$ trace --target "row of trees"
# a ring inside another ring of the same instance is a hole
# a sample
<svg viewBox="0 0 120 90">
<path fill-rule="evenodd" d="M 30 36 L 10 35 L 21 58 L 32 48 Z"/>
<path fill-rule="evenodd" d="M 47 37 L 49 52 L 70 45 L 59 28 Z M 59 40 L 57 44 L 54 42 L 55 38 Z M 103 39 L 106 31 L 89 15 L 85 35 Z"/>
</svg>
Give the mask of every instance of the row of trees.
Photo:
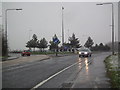
<svg viewBox="0 0 120 90">
<path fill-rule="evenodd" d="M 102 43 L 98 44 L 100 45 L 96 44 L 93 48 L 92 46 L 91 50 L 96 51 L 109 51 L 110 49 L 110 48 L 107 44 L 105 45 Z"/>
<path fill-rule="evenodd" d="M 48 45 L 48 43 L 45 38 L 43 38 L 40 40 L 38 40 L 36 34 L 33 34 L 33 36 L 31 40 L 27 42 L 26 48 L 27 46 L 31 51 L 31 47 L 32 49 L 33 47 L 35 52 L 35 48 L 39 48 L 41 50 L 45 50 L 43 49 L 48 47 L 47 43 Z"/>
<path fill-rule="evenodd" d="M 96 44 L 97 45 L 93 46 L 94 43 L 92 39 L 90 38 L 92 37 L 88 37 L 88 39 L 85 44 L 84 46 L 91 49 L 91 50 L 96 51 L 109 51 L 110 49 L 110 48 L 107 44 L 105 45 L 102 43 L 98 44 L 100 45 Z"/>
<path fill-rule="evenodd" d="M 76 38 L 74 32 L 72 36 L 72 37 L 69 38 L 70 43 L 65 43 L 64 45 L 70 48 L 70 47 L 73 48 L 78 48 L 83 47 L 78 43 L 80 42 L 78 38 Z M 92 39 L 90 38 L 92 37 L 88 37 L 87 41 L 85 42 L 84 46 L 91 49 L 94 43 Z"/>
<path fill-rule="evenodd" d="M 34 52 L 36 47 L 37 49 L 38 47 L 41 51 L 45 51 L 43 50 L 49 46 L 49 49 L 52 50 L 56 49 L 57 48 L 63 48 L 61 49 L 65 48 L 63 49 L 68 48 L 80 48 L 81 46 L 79 43 L 79 41 L 77 37 L 76 39 L 74 32 L 72 36 L 72 37 L 69 38 L 70 43 L 64 43 L 63 46 L 59 47 L 57 46 L 60 44 L 60 40 L 58 38 L 56 34 L 53 36 L 51 41 L 49 41 L 50 46 L 49 44 L 48 46 L 48 43 L 45 38 L 43 38 L 40 40 L 38 40 L 36 35 L 34 33 L 32 39 L 27 42 L 26 45 L 27 43 L 26 47 L 30 48 L 28 49 L 34 48 Z M 53 40 L 55 39 L 59 41 L 57 43 Z"/>
<path fill-rule="evenodd" d="M 74 32 L 70 38 L 69 36 L 69 43 L 65 43 L 60 47 L 59 48 L 60 41 L 57 36 L 56 34 L 53 36 L 51 41 L 49 41 L 49 45 L 48 44 L 48 43 L 45 38 L 43 38 L 40 40 L 39 41 L 37 37 L 34 33 L 32 39 L 28 41 L 26 47 L 30 48 L 28 49 L 34 48 L 34 52 L 36 47 L 37 49 L 38 47 L 41 51 L 45 51 L 43 50 L 49 46 L 49 48 L 51 50 L 59 49 L 62 50 L 74 49 L 82 47 L 78 38 L 77 39 L 75 35 Z M 88 37 L 87 41 L 85 42 L 84 46 L 91 49 L 91 50 L 98 51 L 106 51 L 110 50 L 110 47 L 107 45 L 103 45 L 103 43 L 98 44 L 100 45 L 96 44 L 97 45 L 93 46 L 94 42 L 91 37 Z"/>
</svg>

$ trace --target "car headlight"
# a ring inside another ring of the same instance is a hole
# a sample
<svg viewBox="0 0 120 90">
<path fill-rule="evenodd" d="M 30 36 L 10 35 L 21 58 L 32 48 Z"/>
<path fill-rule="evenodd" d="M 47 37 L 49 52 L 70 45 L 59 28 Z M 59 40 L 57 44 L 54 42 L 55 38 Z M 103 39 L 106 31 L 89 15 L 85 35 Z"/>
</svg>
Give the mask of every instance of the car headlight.
<svg viewBox="0 0 120 90">
<path fill-rule="evenodd" d="M 78 53 L 81 54 L 81 52 Z"/>
<path fill-rule="evenodd" d="M 85 52 L 85 54 L 88 54 L 88 52 Z"/>
</svg>

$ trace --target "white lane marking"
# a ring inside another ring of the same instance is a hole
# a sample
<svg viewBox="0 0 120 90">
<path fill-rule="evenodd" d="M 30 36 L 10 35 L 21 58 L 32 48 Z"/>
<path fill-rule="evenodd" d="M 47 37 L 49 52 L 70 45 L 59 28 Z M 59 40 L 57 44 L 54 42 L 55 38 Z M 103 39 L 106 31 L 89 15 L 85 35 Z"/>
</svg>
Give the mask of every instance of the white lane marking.
<svg viewBox="0 0 120 90">
<path fill-rule="evenodd" d="M 77 62 L 67 67 L 53 75 L 46 79 L 41 82 L 32 88 L 31 90 L 35 90 L 34 89 L 39 87 L 45 83 L 59 74 L 66 70 L 79 63 L 80 62 Z"/>
</svg>

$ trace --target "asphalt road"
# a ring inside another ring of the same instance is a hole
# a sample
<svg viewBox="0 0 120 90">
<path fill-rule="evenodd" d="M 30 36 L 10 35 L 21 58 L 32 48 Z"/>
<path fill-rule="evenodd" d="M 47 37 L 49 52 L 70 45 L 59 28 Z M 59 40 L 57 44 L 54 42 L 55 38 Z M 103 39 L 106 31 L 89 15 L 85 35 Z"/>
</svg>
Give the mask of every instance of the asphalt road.
<svg viewBox="0 0 120 90">
<path fill-rule="evenodd" d="M 35 88 L 68 88 L 72 87 L 79 88 L 78 85 L 80 82 L 78 79 L 81 72 L 88 72 L 89 67 L 96 65 L 97 66 L 96 64 L 101 64 L 104 58 L 110 54 L 111 53 L 96 53 L 98 54 L 93 54 L 92 57 L 84 58 L 79 58 L 78 55 L 74 55 L 61 57 L 56 57 L 49 59 L 46 60 L 23 64 L 19 65 L 15 65 L 10 67 L 4 68 L 2 71 L 2 82 L 3 88 L 26 88 L 29 90 Z M 80 75 L 84 76 L 82 78 L 88 78 L 82 74 Z M 96 60 L 100 62 L 98 63 L 96 63 Z M 93 72 L 91 73 L 95 73 L 97 72 Z M 89 87 L 88 85 L 87 87 Z M 90 79 L 89 80 L 90 82 Z M 87 80 L 86 81 L 87 83 Z"/>
</svg>

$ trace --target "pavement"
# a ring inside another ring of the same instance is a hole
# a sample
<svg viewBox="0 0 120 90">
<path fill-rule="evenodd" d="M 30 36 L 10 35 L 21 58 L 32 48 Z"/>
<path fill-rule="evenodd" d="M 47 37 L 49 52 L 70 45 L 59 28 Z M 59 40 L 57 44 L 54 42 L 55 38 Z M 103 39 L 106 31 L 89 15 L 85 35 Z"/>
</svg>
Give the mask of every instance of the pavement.
<svg viewBox="0 0 120 90">
<path fill-rule="evenodd" d="M 5 62 L 3 61 L 13 60 L 18 58 L 20 58 L 15 56 L 11 56 L 7 58 L 1 58 L 1 61 Z"/>
<path fill-rule="evenodd" d="M 31 56 L 19 57 L 10 57 L 5 61 L 2 62 L 2 66 L 4 67 L 9 66 L 16 65 L 24 63 L 28 62 L 26 63 L 30 62 L 39 61 L 51 58 L 47 55 L 33 55 L 35 56 Z"/>
</svg>

